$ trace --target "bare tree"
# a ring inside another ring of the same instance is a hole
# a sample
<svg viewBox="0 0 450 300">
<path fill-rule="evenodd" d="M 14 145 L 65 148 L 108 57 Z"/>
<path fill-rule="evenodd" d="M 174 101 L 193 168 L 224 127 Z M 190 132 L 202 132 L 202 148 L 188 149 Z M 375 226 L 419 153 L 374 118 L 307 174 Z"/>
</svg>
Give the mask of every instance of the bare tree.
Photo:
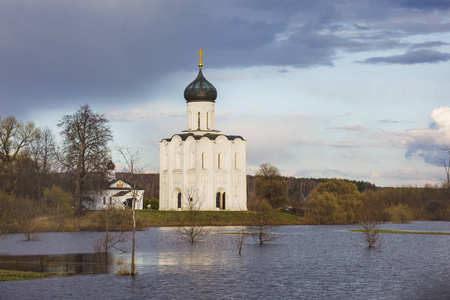
<svg viewBox="0 0 450 300">
<path fill-rule="evenodd" d="M 376 201 L 378 196 L 377 194 L 371 191 L 369 191 L 364 194 L 363 200 L 363 204 L 360 209 L 359 216 L 358 226 L 363 238 L 364 243 L 370 248 L 381 247 L 381 238 L 380 234 L 381 226 L 384 222 L 383 223 L 382 209 L 376 206 L 379 201 Z"/>
<path fill-rule="evenodd" d="M 205 226 L 199 219 L 199 212 L 203 204 L 204 200 L 199 194 L 197 189 L 193 188 L 189 188 L 184 191 L 182 207 L 183 211 L 172 214 L 174 219 L 177 225 L 174 229 L 179 235 L 183 239 L 188 241 L 192 243 L 199 241 L 203 239 L 210 233 L 210 229 Z"/>
<path fill-rule="evenodd" d="M 125 230 L 129 221 L 128 214 L 126 214 L 126 211 L 116 209 L 111 206 L 99 212 L 97 219 L 97 228 L 100 230 L 104 230 L 105 234 L 101 238 L 96 240 L 93 245 L 94 251 L 100 253 L 100 252 L 107 253 L 110 249 L 114 249 L 118 250 L 122 252 L 126 252 L 127 248 L 121 244 L 125 243 L 128 239 L 128 235 Z"/>
<path fill-rule="evenodd" d="M 0 184 L 3 190 L 11 195 L 17 191 L 22 176 L 27 174 L 18 171 L 17 164 L 24 156 L 24 152 L 38 132 L 33 122 L 22 123 L 22 122 L 16 120 L 12 115 L 3 119 L 0 118 Z"/>
<path fill-rule="evenodd" d="M 446 178 L 444 181 L 444 186 L 446 186 L 450 187 L 450 147 L 448 146 L 443 146 L 439 149 L 447 154 L 445 158 L 438 159 L 438 162 L 444 167 Z"/>
<path fill-rule="evenodd" d="M 112 134 L 107 119 L 102 115 L 93 112 L 88 104 L 82 106 L 75 114 L 63 116 L 58 125 L 61 129 L 60 133 L 63 138 L 63 147 L 58 152 L 58 159 L 64 169 L 73 175 L 75 182 L 75 194 L 77 210 L 79 213 L 82 209 L 82 199 L 85 183 L 89 183 L 88 178 L 94 173 L 103 173 L 108 158 L 107 151 L 107 145 L 112 139 Z"/>
<path fill-rule="evenodd" d="M 253 223 L 255 224 L 249 227 L 250 231 L 254 233 L 254 237 L 258 239 L 260 245 L 263 245 L 263 243 L 273 241 L 279 238 L 280 236 L 278 232 L 278 226 L 274 225 L 271 215 L 271 205 L 265 200 L 255 200 L 254 203 L 254 210 Z"/>
<path fill-rule="evenodd" d="M 142 176 L 137 176 L 143 173 L 145 167 L 140 165 L 141 156 L 140 154 L 140 150 L 132 148 L 126 147 L 117 147 L 117 150 L 120 154 L 124 161 L 125 164 L 123 172 L 127 173 L 131 181 L 129 182 L 131 195 L 132 195 L 132 220 L 133 224 L 132 245 L 132 256 L 130 276 L 134 276 L 136 274 L 135 269 L 135 246 L 136 224 L 136 216 L 135 212 L 136 206 L 136 199 L 138 199 L 139 193 L 140 188 L 138 187 L 138 183 Z M 141 198 L 140 201 L 144 201 Z"/>
<path fill-rule="evenodd" d="M 37 186 L 37 193 L 40 200 L 40 205 L 43 212 L 45 212 L 44 189 L 49 186 L 49 175 L 51 171 L 52 165 L 55 159 L 55 141 L 54 136 L 52 132 L 48 127 L 42 130 L 38 130 L 38 132 L 35 136 L 30 145 L 30 153 L 32 158 L 34 162 L 34 166 L 36 175 L 35 181 Z"/>
<path fill-rule="evenodd" d="M 238 228 L 237 237 L 236 239 L 239 256 L 240 254 L 241 256 L 244 243 L 245 240 L 249 233 L 249 227 L 246 225 L 244 223 L 245 218 L 244 217 L 244 213 L 245 212 L 241 211 L 239 217 L 240 225 L 236 228 Z"/>
</svg>

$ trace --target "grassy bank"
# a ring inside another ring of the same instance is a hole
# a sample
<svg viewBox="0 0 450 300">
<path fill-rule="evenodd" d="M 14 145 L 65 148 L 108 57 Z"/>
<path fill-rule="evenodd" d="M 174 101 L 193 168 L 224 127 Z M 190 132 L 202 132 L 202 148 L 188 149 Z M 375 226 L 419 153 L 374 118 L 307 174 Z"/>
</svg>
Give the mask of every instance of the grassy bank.
<svg viewBox="0 0 450 300">
<path fill-rule="evenodd" d="M 98 221 L 101 211 L 90 211 L 80 216 L 72 216 L 68 217 L 61 223 L 53 223 L 51 217 L 45 216 L 37 217 L 36 227 L 38 232 L 50 232 L 59 231 L 63 232 L 86 231 L 95 231 L 100 230 Z M 195 218 L 198 223 L 209 226 L 253 225 L 255 221 L 255 212 L 247 211 L 248 212 L 230 211 L 200 211 L 195 213 Z M 161 211 L 143 210 L 137 212 L 138 223 L 140 228 L 153 227 L 177 226 L 177 216 L 190 213 L 186 211 Z M 277 211 L 266 212 L 270 215 L 270 219 L 274 225 L 300 225 L 305 224 L 303 219 L 291 214 Z M 126 231 L 132 228 L 124 228 Z"/>
<path fill-rule="evenodd" d="M 196 218 L 199 223 L 212 226 L 250 225 L 254 224 L 255 212 L 247 211 L 248 212 L 225 211 L 200 211 L 196 213 Z M 190 212 L 182 211 L 139 211 L 138 215 L 146 227 L 167 226 L 176 226 L 177 224 L 175 214 L 187 214 Z M 297 225 L 304 224 L 301 218 L 288 213 L 272 211 L 267 213 L 270 214 L 270 218 L 275 225 Z"/>
<path fill-rule="evenodd" d="M 439 235 L 450 235 L 450 232 L 441 232 L 423 231 L 411 231 L 397 230 L 393 230 L 381 229 L 377 231 L 380 233 L 385 233 L 404 234 L 420 234 Z M 364 230 L 357 229 L 349 230 L 349 231 L 354 232 L 363 232 Z"/>
<path fill-rule="evenodd" d="M 0 281 L 11 281 L 24 280 L 39 279 L 43 278 L 60 276 L 63 274 L 53 273 L 45 273 L 31 272 L 23 271 L 5 270 L 1 270 L 0 268 Z"/>
</svg>

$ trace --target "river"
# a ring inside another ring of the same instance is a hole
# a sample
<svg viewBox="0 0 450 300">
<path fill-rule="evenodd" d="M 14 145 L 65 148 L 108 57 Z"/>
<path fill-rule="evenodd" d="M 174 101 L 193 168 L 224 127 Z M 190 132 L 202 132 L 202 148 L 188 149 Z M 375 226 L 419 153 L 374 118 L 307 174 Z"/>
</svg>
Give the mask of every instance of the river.
<svg viewBox="0 0 450 300">
<path fill-rule="evenodd" d="M 382 249 L 368 249 L 364 244 L 360 233 L 348 232 L 356 226 L 348 225 L 331 226 L 283 226 L 279 228 L 280 239 L 261 246 L 250 237 L 246 240 L 240 257 L 237 247 L 237 235 L 219 233 L 236 230 L 232 227 L 213 227 L 210 234 L 204 241 L 192 244 L 184 241 L 170 228 L 152 228 L 137 233 L 136 260 L 138 275 L 133 278 L 114 274 L 130 261 L 130 254 L 114 251 L 107 261 L 92 259 L 93 243 L 103 234 L 98 232 L 44 233 L 38 241 L 24 241 L 23 234 L 11 235 L 0 241 L 0 257 L 14 255 L 25 260 L 50 260 L 67 255 L 78 262 L 60 265 L 55 262 L 43 264 L 52 266 L 51 270 L 70 270 L 80 273 L 94 273 L 90 274 L 25 281 L 0 282 L 0 299 L 446 299 L 450 299 L 450 235 L 382 234 Z M 408 224 L 383 224 L 384 229 L 435 231 L 450 231 L 450 222 L 415 222 Z"/>
</svg>

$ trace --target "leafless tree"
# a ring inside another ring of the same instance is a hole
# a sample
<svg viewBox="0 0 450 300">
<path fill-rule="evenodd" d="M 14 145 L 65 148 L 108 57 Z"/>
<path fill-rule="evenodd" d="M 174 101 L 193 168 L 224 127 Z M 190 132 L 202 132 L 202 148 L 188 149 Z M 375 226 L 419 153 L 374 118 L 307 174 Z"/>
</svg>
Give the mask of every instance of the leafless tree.
<svg viewBox="0 0 450 300">
<path fill-rule="evenodd" d="M 0 118 L 0 184 L 4 191 L 11 195 L 18 189 L 19 184 L 22 175 L 27 175 L 24 173 L 18 172 L 17 164 L 24 155 L 24 151 L 29 145 L 38 132 L 33 122 L 24 123 L 16 120 L 12 115 L 3 119 Z"/>
<path fill-rule="evenodd" d="M 371 192 L 364 193 L 363 204 L 360 209 L 359 216 L 358 226 L 362 234 L 363 240 L 365 244 L 367 244 L 368 248 L 380 248 L 382 243 L 380 233 L 381 226 L 384 222 L 383 221 L 382 210 L 378 207 L 376 207 L 376 203 L 380 203 L 375 199 L 378 194 Z"/>
<path fill-rule="evenodd" d="M 266 242 L 274 241 L 280 237 L 278 230 L 278 226 L 274 225 L 271 215 L 271 205 L 265 200 L 254 200 L 254 210 L 253 223 L 255 224 L 249 227 L 250 230 L 258 240 L 260 245 L 262 245 Z"/>
<path fill-rule="evenodd" d="M 132 197 L 132 220 L 133 224 L 132 243 L 132 256 L 130 276 L 136 275 L 135 268 L 135 246 L 136 224 L 136 215 L 135 211 L 136 207 L 136 200 L 138 197 L 138 189 L 139 191 L 138 183 L 143 177 L 138 175 L 143 173 L 145 168 L 145 167 L 140 165 L 141 157 L 140 150 L 132 148 L 126 147 L 117 147 L 117 150 L 120 154 L 123 159 L 125 164 L 123 168 L 123 172 L 127 173 L 130 180 L 129 184 Z M 143 199 L 140 200 L 143 201 Z"/>
<path fill-rule="evenodd" d="M 443 167 L 445 172 L 446 178 L 444 181 L 444 186 L 450 187 L 450 147 L 448 146 L 443 146 L 439 149 L 447 154 L 445 158 L 438 159 L 438 161 Z"/>
<path fill-rule="evenodd" d="M 187 188 L 183 195 L 182 212 L 173 213 L 173 217 L 177 226 L 173 228 L 179 235 L 183 239 L 188 241 L 192 243 L 199 241 L 203 239 L 210 233 L 210 229 L 203 224 L 199 218 L 199 212 L 203 204 L 204 200 L 199 194 L 197 189 L 193 188 Z"/>
<path fill-rule="evenodd" d="M 244 222 L 245 219 L 243 210 L 242 212 L 241 210 L 239 217 L 239 219 L 240 225 L 236 228 L 238 229 L 236 241 L 239 255 L 241 255 L 245 239 L 248 237 L 249 233 L 249 228 Z"/>
<path fill-rule="evenodd" d="M 52 132 L 49 128 L 46 128 L 42 130 L 39 129 L 38 132 L 35 136 L 30 145 L 30 154 L 32 159 L 33 159 L 36 176 L 35 180 L 37 187 L 37 194 L 40 200 L 40 205 L 43 212 L 45 212 L 44 189 L 49 186 L 49 175 L 51 171 L 52 166 L 55 159 L 55 141 L 54 136 Z"/>
<path fill-rule="evenodd" d="M 62 164 L 62 168 L 73 175 L 75 183 L 75 194 L 77 210 L 79 213 L 82 209 L 82 194 L 85 187 L 85 183 L 89 183 L 89 175 L 103 173 L 107 162 L 107 145 L 112 139 L 112 133 L 109 126 L 108 121 L 104 116 L 93 112 L 87 103 L 80 107 L 78 111 L 72 115 L 64 115 L 57 125 L 62 129 L 60 133 L 63 138 L 63 146 L 58 152 L 58 161 Z"/>
<path fill-rule="evenodd" d="M 104 230 L 105 234 L 101 238 L 96 240 L 93 245 L 94 251 L 99 253 L 102 252 L 106 253 L 112 248 L 123 252 L 127 252 L 127 248 L 123 245 L 128 239 L 128 235 L 126 231 L 128 221 L 129 221 L 128 215 L 125 210 L 120 210 L 116 209 L 111 206 L 99 212 L 97 219 L 97 228 L 100 230 Z"/>
</svg>

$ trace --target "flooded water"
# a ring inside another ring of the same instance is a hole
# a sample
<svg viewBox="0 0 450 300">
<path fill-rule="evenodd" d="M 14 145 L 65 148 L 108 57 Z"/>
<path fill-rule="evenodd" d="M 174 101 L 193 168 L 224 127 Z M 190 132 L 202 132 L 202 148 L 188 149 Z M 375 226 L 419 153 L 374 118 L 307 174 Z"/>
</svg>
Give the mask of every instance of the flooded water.
<svg viewBox="0 0 450 300">
<path fill-rule="evenodd" d="M 447 299 L 450 294 L 450 236 L 426 235 L 382 234 L 383 244 L 381 250 L 368 250 L 362 242 L 360 234 L 346 231 L 355 226 L 283 226 L 279 230 L 283 237 L 269 244 L 260 246 L 252 238 L 245 241 L 242 256 L 238 255 L 236 235 L 216 233 L 235 230 L 231 227 L 213 228 L 211 236 L 199 243 L 190 244 L 180 239 L 174 231 L 168 228 L 154 228 L 137 233 L 136 260 L 139 275 L 133 278 L 114 275 L 117 271 L 130 261 L 130 253 L 113 252 L 106 263 L 94 260 L 92 244 L 102 233 L 85 232 L 77 233 L 46 233 L 37 241 L 24 241 L 23 235 L 14 235 L 0 242 L 0 261 L 11 254 L 32 262 L 34 255 L 55 266 L 64 255 L 72 258 L 67 266 L 85 266 L 72 268 L 92 275 L 82 275 L 15 282 L 0 282 L 0 299 L 226 299 Z M 406 230 L 450 231 L 450 222 L 416 222 L 409 224 L 386 224 L 382 228 Z M 104 265 L 100 272 L 94 271 L 95 267 Z"/>
</svg>

